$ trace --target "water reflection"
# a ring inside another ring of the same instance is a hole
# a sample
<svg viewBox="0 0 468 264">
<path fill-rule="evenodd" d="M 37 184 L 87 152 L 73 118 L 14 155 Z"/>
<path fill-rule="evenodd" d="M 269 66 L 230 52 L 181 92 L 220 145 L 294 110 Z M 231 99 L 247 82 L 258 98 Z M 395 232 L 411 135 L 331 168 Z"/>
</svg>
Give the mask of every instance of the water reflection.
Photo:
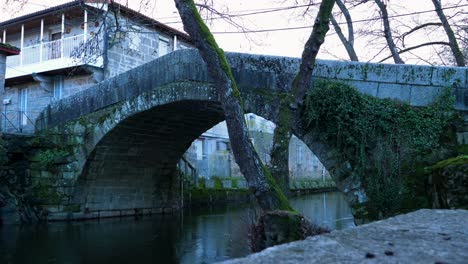
<svg viewBox="0 0 468 264">
<path fill-rule="evenodd" d="M 326 226 L 332 229 L 342 229 L 354 226 L 354 222 L 350 208 L 341 193 L 322 193 L 321 194 L 317 194 L 300 197 L 293 200 L 292 203 L 295 209 L 301 212 L 312 221 L 320 225 Z"/>
<path fill-rule="evenodd" d="M 252 218 L 253 211 L 246 208 L 222 208 L 187 211 L 183 214 L 171 216 L 166 215 L 147 217 L 137 220 L 133 218 L 109 219 L 83 222 L 63 223 L 54 223 L 42 226 L 21 228 L 9 226 L 0 229 L 0 263 L 127 263 L 210 263 L 231 258 L 241 257 L 249 254 L 249 250 L 247 238 L 247 227 Z M 293 200 L 293 205 L 305 215 L 317 223 L 340 229 L 353 226 L 350 210 L 340 193 L 327 193 L 304 196 Z"/>
</svg>

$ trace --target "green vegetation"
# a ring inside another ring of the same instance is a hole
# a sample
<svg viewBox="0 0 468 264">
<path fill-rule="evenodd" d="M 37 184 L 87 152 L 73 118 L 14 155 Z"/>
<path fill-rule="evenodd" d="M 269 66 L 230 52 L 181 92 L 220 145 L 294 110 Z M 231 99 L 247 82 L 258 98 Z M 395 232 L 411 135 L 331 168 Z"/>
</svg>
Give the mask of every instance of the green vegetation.
<svg viewBox="0 0 468 264">
<path fill-rule="evenodd" d="M 289 202 L 277 183 L 267 168 L 262 164 L 263 171 L 267 181 L 269 188 L 270 186 L 270 191 L 277 197 L 280 203 L 279 206 L 279 210 L 289 211 L 291 212 L 295 212 L 295 210 L 290 206 Z"/>
<path fill-rule="evenodd" d="M 0 48 L 11 50 L 16 51 L 20 51 L 20 48 L 14 46 L 7 43 L 0 43 Z"/>
<path fill-rule="evenodd" d="M 303 178 L 296 178 L 290 179 L 290 188 L 293 190 L 309 190 L 318 189 L 316 190 L 327 188 L 336 188 L 336 184 L 333 180 L 329 180 L 323 181 L 320 179 L 313 179 L 305 177 Z"/>
<path fill-rule="evenodd" d="M 40 205 L 48 204 L 50 205 L 55 204 L 59 204 L 61 200 L 64 196 L 63 194 L 59 192 L 55 186 L 55 179 L 45 178 L 35 178 L 30 189 L 31 190 L 30 194 L 35 204 L 42 204 Z"/>
<path fill-rule="evenodd" d="M 216 53 L 218 57 L 218 61 L 221 67 L 229 79 L 232 90 L 230 95 L 234 97 L 240 102 L 241 106 L 243 105 L 239 90 L 237 87 L 235 80 L 228 63 L 223 50 L 219 47 L 213 36 L 211 32 L 204 22 L 199 13 L 193 1 L 185 1 L 189 6 L 191 15 L 193 16 L 200 29 L 200 34 Z"/>
<path fill-rule="evenodd" d="M 421 195 L 415 189 L 413 176 L 417 163 L 426 166 L 451 154 L 447 147 L 453 145 L 450 138 L 444 137 L 455 117 L 455 112 L 453 108 L 453 100 L 450 90 L 446 89 L 436 101 L 427 107 L 416 108 L 404 103 L 386 99 L 377 99 L 360 93 L 346 84 L 326 81 L 316 81 L 314 88 L 310 90 L 306 96 L 305 105 L 301 113 L 307 129 L 318 132 L 320 139 L 334 148 L 335 158 L 339 164 L 346 164 L 347 170 L 338 167 L 331 173 L 337 173 L 339 177 L 359 177 L 365 186 L 367 198 L 366 208 L 354 208 L 370 218 L 376 219 L 397 214 L 409 209 L 408 202 L 416 195 Z"/>
<path fill-rule="evenodd" d="M 61 160 L 65 158 L 70 155 L 69 151 L 62 149 L 58 148 L 54 148 L 52 149 L 48 149 L 40 152 L 36 154 L 40 166 L 50 171 L 55 171 L 56 167 L 57 164 L 61 162 Z"/>
<path fill-rule="evenodd" d="M 428 170 L 433 171 L 442 169 L 448 166 L 455 165 L 468 164 L 468 155 L 461 155 L 456 157 L 443 160 L 430 167 L 428 167 Z"/>
<path fill-rule="evenodd" d="M 68 212 L 80 212 L 81 208 L 81 206 L 79 205 L 66 205 L 65 207 L 64 205 L 63 211 Z"/>
</svg>

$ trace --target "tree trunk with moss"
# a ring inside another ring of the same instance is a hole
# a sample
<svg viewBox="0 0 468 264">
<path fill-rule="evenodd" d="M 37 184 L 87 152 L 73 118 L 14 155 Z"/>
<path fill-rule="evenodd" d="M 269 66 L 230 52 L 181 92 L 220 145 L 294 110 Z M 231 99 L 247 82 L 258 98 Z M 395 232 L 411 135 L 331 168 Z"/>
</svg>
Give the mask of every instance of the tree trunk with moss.
<svg viewBox="0 0 468 264">
<path fill-rule="evenodd" d="M 272 239 L 266 246 L 289 242 L 305 237 L 307 232 L 304 232 L 304 222 L 308 222 L 304 217 L 293 210 L 284 194 L 268 170 L 262 163 L 251 142 L 245 120 L 242 100 L 224 53 L 219 47 L 210 31 L 203 21 L 194 4 L 193 0 L 175 0 L 177 8 L 182 19 L 185 31 L 190 35 L 194 44 L 198 49 L 207 66 L 209 74 L 213 80 L 215 86 L 218 90 L 219 100 L 223 109 L 234 156 L 237 163 L 259 205 L 263 212 L 262 216 L 259 220 L 259 227 L 263 223 L 285 221 L 287 223 L 276 228 L 264 228 L 258 239 Z M 311 74 L 317 53 L 328 29 L 329 17 L 335 1 L 331 0 L 324 0 L 321 5 L 319 13 L 311 35 L 304 51 L 303 61 L 301 67 L 306 64 Z M 287 139 L 283 143 L 289 140 L 291 125 L 291 112 L 290 107 L 294 101 L 292 96 L 288 93 L 283 100 L 278 119 L 279 127 L 284 129 L 279 139 Z M 302 99 L 309 84 L 308 80 L 303 86 L 299 85 L 292 86 L 302 90 L 297 93 Z M 311 77 L 300 72 L 296 79 Z M 302 235 L 292 235 L 298 233 Z M 283 213 L 275 213 L 279 211 Z"/>
<path fill-rule="evenodd" d="M 281 191 L 269 172 L 262 163 L 250 140 L 247 126 L 245 122 L 240 94 L 223 51 L 218 46 L 213 36 L 201 18 L 192 0 L 175 0 L 177 8 L 182 19 L 185 31 L 190 35 L 194 44 L 198 49 L 208 68 L 209 73 L 213 80 L 216 88 L 218 88 L 219 100 L 223 109 L 234 156 L 240 168 L 241 172 L 246 179 L 250 190 L 251 190 L 262 210 L 266 211 L 275 210 L 293 210 L 287 199 Z"/>
<path fill-rule="evenodd" d="M 267 223 L 272 217 L 276 218 L 278 214 L 273 212 L 281 211 L 281 218 L 286 218 L 288 224 L 282 226 L 283 230 L 273 230 L 274 234 L 267 235 L 276 238 L 270 245 L 285 243 L 305 237 L 307 232 L 301 232 L 304 228 L 304 222 L 308 222 L 304 217 L 294 211 L 278 185 L 268 170 L 263 164 L 251 143 L 244 117 L 243 105 L 241 97 L 223 51 L 218 46 L 213 36 L 199 15 L 193 0 L 175 0 L 176 6 L 182 19 L 185 31 L 190 35 L 194 44 L 199 51 L 207 66 L 210 75 L 219 94 L 219 100 L 223 109 L 234 156 L 249 186 L 263 212 L 261 223 Z M 319 11 L 318 22 L 314 26 L 313 33 L 306 46 L 307 54 L 311 55 L 310 50 L 315 51 L 315 57 L 312 52 L 312 63 L 307 65 L 313 68 L 316 54 L 328 28 L 329 17 L 335 0 L 324 0 Z M 288 131 L 284 135 L 290 134 L 291 123 L 287 117 L 280 125 L 285 125 Z M 293 101 L 291 96 L 286 96 L 285 105 L 291 105 Z M 271 229 L 265 228 L 259 236 L 259 240 L 266 237 L 266 231 Z M 288 107 L 287 116 L 292 115 Z M 298 232 L 303 235 L 290 235 Z M 327 7 L 324 15 L 323 6 Z M 320 32 L 317 39 L 317 31 Z M 305 87 L 302 96 L 304 98 Z"/>
<path fill-rule="evenodd" d="M 270 170 L 273 177 L 279 185 L 284 194 L 289 197 L 290 193 L 289 178 L 289 146 L 291 135 L 290 121 L 291 119 L 291 112 L 289 108 L 288 102 L 280 98 L 280 104 L 276 127 L 275 127 L 274 131 L 272 148 L 270 154 Z"/>
<path fill-rule="evenodd" d="M 271 153 L 271 168 L 273 177 L 277 180 L 285 193 L 289 194 L 289 168 L 288 164 L 289 152 L 289 144 L 292 133 L 291 131 L 293 115 L 298 115 L 298 110 L 302 104 L 307 90 L 310 86 L 310 82 L 317 55 L 321 46 L 324 42 L 326 34 L 329 29 L 329 25 L 331 14 L 335 1 L 333 0 L 323 0 L 320 6 L 319 12 L 315 21 L 312 32 L 304 47 L 300 68 L 291 86 L 293 94 L 288 93 L 280 95 L 279 104 L 280 105 L 273 141 L 273 145 Z"/>
</svg>

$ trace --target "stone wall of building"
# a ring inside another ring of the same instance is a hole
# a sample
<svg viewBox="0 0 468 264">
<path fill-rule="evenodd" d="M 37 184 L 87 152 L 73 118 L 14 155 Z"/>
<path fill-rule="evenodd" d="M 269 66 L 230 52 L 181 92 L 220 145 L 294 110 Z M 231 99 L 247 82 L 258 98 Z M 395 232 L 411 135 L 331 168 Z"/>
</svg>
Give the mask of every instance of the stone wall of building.
<svg viewBox="0 0 468 264">
<path fill-rule="evenodd" d="M 3 114 L 1 122 L 2 131 L 9 132 L 18 132 L 20 127 L 25 130 L 19 132 L 33 131 L 33 123 L 41 111 L 52 102 L 72 95 L 86 89 L 96 83 L 91 74 L 83 74 L 85 75 L 59 76 L 49 77 L 53 81 L 50 85 L 43 87 L 40 82 L 32 81 L 21 84 L 17 84 L 5 87 L 5 91 L 2 98 L 10 103 L 0 105 L 0 110 Z M 62 90 L 54 95 L 54 89 Z M 22 103 L 25 99 L 26 105 L 22 107 Z M 60 83 L 60 87 L 53 88 Z M 64 80 L 59 83 L 59 78 Z"/>
<path fill-rule="evenodd" d="M 0 54 L 0 93 L 2 93 L 3 95 L 4 89 L 5 80 L 6 64 L 6 55 L 1 53 Z"/>
<path fill-rule="evenodd" d="M 109 41 L 107 73 L 107 77 L 112 77 L 162 56 L 176 49 L 190 46 L 191 45 L 183 41 L 176 41 L 177 48 L 174 48 L 174 36 L 158 31 L 151 27 L 145 26 L 120 14 L 118 23 L 121 25 L 121 30 L 115 33 L 109 34 Z"/>
</svg>

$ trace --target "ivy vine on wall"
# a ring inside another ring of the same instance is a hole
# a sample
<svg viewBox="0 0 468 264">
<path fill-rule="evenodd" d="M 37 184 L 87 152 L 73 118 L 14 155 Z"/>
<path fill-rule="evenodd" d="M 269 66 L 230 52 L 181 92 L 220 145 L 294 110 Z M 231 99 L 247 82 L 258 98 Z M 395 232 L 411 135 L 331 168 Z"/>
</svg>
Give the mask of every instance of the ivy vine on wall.
<svg viewBox="0 0 468 264">
<path fill-rule="evenodd" d="M 453 107 L 454 99 L 449 88 L 443 90 L 438 98 L 431 104 L 426 107 L 413 107 L 406 103 L 388 99 L 380 99 L 359 93 L 355 88 L 343 83 L 317 80 L 307 94 L 302 112 L 302 116 L 307 130 L 318 132 L 319 137 L 333 147 L 338 156 L 334 157 L 339 163 L 347 162 L 351 165 L 353 174 L 358 176 L 365 187 L 368 200 L 366 204 L 365 217 L 373 219 L 380 218 L 400 213 L 404 210 L 408 200 L 414 193 L 411 179 L 413 171 L 411 167 L 427 160 L 432 160 L 428 164 L 442 158 L 446 153 L 443 138 L 444 133 L 457 115 Z"/>
</svg>

